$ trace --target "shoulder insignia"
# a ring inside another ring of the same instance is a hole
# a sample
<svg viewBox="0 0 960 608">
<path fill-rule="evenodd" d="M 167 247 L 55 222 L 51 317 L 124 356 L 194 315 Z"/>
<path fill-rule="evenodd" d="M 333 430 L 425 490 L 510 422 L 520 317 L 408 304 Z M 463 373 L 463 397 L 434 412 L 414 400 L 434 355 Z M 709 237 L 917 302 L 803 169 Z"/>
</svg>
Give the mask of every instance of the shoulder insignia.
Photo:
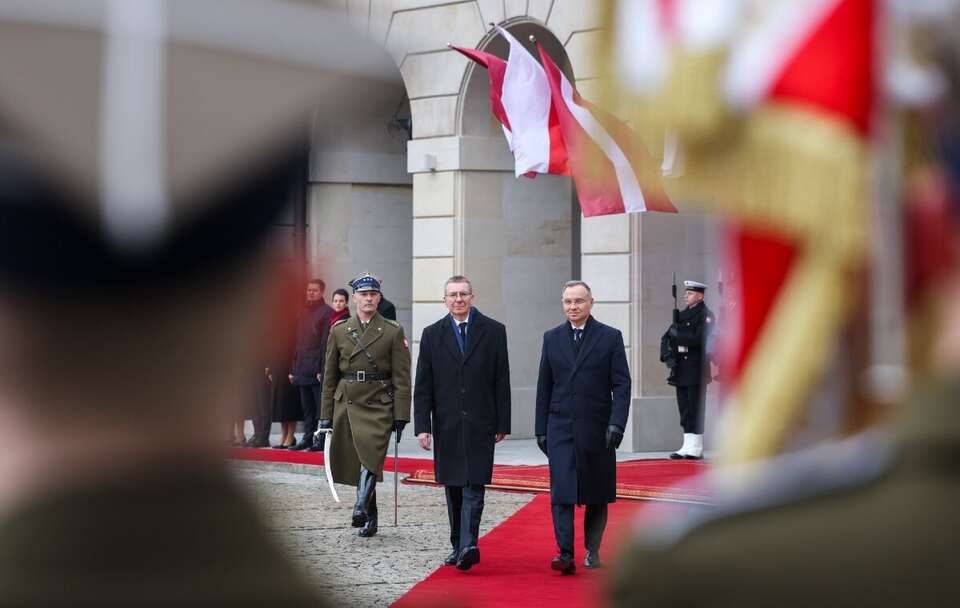
<svg viewBox="0 0 960 608">
<path fill-rule="evenodd" d="M 332 328 L 333 327 L 335 327 L 341 324 L 346 322 L 349 319 L 347 318 L 343 318 L 338 320 L 333 324 Z"/>
<path fill-rule="evenodd" d="M 400 327 L 400 324 L 396 321 L 389 319 L 383 318 L 384 322 L 395 327 Z"/>
</svg>

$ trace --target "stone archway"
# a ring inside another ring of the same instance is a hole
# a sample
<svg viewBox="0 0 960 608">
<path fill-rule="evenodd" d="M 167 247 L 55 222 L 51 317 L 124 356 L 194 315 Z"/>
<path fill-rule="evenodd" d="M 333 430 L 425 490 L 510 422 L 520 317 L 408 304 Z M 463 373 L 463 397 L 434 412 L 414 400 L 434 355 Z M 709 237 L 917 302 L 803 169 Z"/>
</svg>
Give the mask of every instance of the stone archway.
<svg viewBox="0 0 960 608">
<path fill-rule="evenodd" d="M 579 274 L 579 211 L 574 200 L 571 179 L 565 176 L 539 175 L 534 179 L 514 177 L 513 164 L 499 125 L 490 113 L 487 73 L 478 66 L 470 66 L 465 73 L 459 104 L 458 131 L 461 138 L 496 146 L 505 152 L 505 166 L 493 167 L 482 163 L 466 164 L 458 171 L 459 199 L 456 218 L 454 267 L 474 280 L 478 308 L 507 325 L 508 332 L 513 408 L 513 436 L 533 436 L 536 386 L 542 333 L 564 319 L 559 305 L 560 285 Z M 508 20 L 504 25 L 513 36 L 531 47 L 527 37 L 533 34 L 572 79 L 569 60 L 560 41 L 543 25 L 528 18 Z M 506 57 L 507 44 L 503 37 L 490 33 L 476 47 Z"/>
</svg>

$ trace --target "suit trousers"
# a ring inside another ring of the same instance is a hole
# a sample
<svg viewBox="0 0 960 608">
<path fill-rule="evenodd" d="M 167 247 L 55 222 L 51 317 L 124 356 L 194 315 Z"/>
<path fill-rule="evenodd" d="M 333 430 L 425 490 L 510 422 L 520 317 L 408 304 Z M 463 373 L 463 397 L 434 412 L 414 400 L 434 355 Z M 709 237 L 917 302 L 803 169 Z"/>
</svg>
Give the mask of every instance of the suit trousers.
<svg viewBox="0 0 960 608">
<path fill-rule="evenodd" d="M 445 492 L 450 528 L 450 540 L 454 550 L 459 550 L 478 544 L 479 530 L 480 521 L 484 504 L 485 486 L 481 484 L 462 486 L 445 486 Z"/>
<path fill-rule="evenodd" d="M 704 394 L 703 385 L 680 386 L 676 386 L 677 399 L 681 422 L 684 433 L 703 434 L 704 430 Z"/>
<path fill-rule="evenodd" d="M 254 441 L 268 442 L 271 429 L 274 393 L 273 383 L 268 378 L 264 377 L 258 384 L 256 391 L 252 419 L 254 430 Z"/>
<path fill-rule="evenodd" d="M 551 504 L 551 510 L 556 542 L 561 553 L 572 557 L 574 553 L 574 512 L 575 506 L 571 504 Z M 589 504 L 585 506 L 584 525 L 584 544 L 586 549 L 595 552 L 599 550 L 607 521 L 608 506 L 605 502 L 600 504 Z"/>
<path fill-rule="evenodd" d="M 320 384 L 313 385 L 299 386 L 300 400 L 303 417 L 303 427 L 304 437 L 312 441 L 312 436 L 318 428 L 318 416 L 322 387 Z"/>
</svg>

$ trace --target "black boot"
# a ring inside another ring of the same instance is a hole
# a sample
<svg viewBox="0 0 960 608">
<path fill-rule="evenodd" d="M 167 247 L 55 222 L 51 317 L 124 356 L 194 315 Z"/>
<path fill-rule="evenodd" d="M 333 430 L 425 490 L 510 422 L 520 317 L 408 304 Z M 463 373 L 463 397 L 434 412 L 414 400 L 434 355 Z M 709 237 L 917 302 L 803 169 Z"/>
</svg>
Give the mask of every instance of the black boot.
<svg viewBox="0 0 960 608">
<path fill-rule="evenodd" d="M 371 495 L 370 500 L 367 507 L 368 517 L 366 522 L 359 532 L 359 536 L 364 537 L 372 537 L 378 532 L 378 511 L 376 501 L 376 493 L 374 489 Z"/>
<path fill-rule="evenodd" d="M 376 482 L 376 476 L 365 468 L 361 466 L 359 479 L 357 487 L 357 500 L 354 507 L 352 517 L 352 527 L 362 527 L 368 521 L 368 505 L 375 488 Z"/>
</svg>

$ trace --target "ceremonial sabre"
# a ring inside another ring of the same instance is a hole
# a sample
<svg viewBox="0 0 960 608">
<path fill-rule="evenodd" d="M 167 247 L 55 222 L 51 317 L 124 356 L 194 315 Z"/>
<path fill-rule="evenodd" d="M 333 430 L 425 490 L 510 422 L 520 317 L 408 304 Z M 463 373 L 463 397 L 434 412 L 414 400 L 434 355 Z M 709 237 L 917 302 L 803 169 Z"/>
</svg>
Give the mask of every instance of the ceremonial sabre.
<svg viewBox="0 0 960 608">
<path fill-rule="evenodd" d="M 394 454 L 394 484 L 395 488 L 394 497 L 394 527 L 398 526 L 398 455 L 399 435 L 397 432 L 396 436 Z"/>
<path fill-rule="evenodd" d="M 320 433 L 325 433 L 327 436 L 324 441 L 324 467 L 329 489 L 334 499 L 337 503 L 341 502 L 334 485 L 331 469 L 331 452 L 330 452 L 332 440 L 332 428 L 328 429 L 319 429 L 315 432 L 315 436 Z"/>
</svg>

